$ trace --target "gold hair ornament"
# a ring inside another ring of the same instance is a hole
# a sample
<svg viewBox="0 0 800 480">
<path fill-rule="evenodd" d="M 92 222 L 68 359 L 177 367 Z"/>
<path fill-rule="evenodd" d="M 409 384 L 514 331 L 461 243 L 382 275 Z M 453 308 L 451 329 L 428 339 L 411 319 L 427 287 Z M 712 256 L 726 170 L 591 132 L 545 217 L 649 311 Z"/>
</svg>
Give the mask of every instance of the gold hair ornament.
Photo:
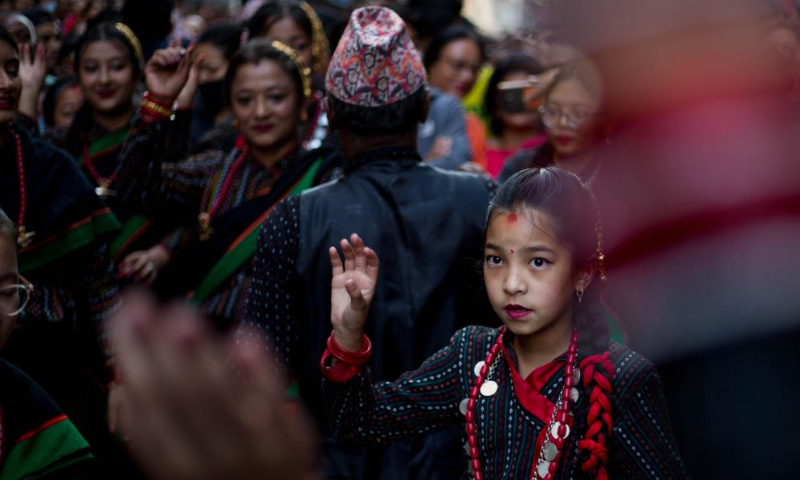
<svg viewBox="0 0 800 480">
<path fill-rule="evenodd" d="M 579 176 L 572 174 L 577 178 L 582 187 L 587 191 L 595 207 L 597 215 L 596 233 L 597 237 L 596 255 L 597 263 L 597 273 L 599 274 L 601 281 L 605 282 L 607 281 L 607 277 L 605 269 L 605 256 L 603 252 L 604 243 L 602 217 L 599 203 L 595 195 L 589 186 L 592 181 L 584 182 Z"/>
<path fill-rule="evenodd" d="M 305 12 L 311 24 L 312 28 L 311 51 L 313 64 L 312 69 L 319 73 L 324 73 L 325 65 L 325 59 L 329 52 L 330 47 L 329 42 L 321 21 L 316 12 L 311 5 L 304 1 L 300 3 L 301 9 Z"/>
<path fill-rule="evenodd" d="M 600 278 L 603 282 L 607 282 L 607 278 L 605 270 L 605 256 L 603 252 L 603 232 L 602 221 L 598 215 L 597 236 L 597 267 Z"/>
<path fill-rule="evenodd" d="M 311 97 L 311 71 L 309 67 L 305 65 L 305 64 L 294 49 L 281 42 L 273 40 L 270 45 L 275 49 L 283 53 L 296 65 L 301 77 L 304 97 L 307 99 Z"/>
<path fill-rule="evenodd" d="M 122 23 L 116 23 L 115 27 L 122 35 L 126 37 L 130 45 L 133 49 L 138 61 L 139 65 L 144 65 L 143 50 L 140 42 L 132 30 L 126 25 Z"/>
</svg>

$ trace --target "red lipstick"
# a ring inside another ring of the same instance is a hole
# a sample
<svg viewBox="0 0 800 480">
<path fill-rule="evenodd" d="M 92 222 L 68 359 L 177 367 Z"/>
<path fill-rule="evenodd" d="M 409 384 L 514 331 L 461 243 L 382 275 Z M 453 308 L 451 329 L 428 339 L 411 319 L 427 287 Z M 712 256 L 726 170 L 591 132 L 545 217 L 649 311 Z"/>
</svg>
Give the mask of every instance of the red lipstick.
<svg viewBox="0 0 800 480">
<path fill-rule="evenodd" d="M 0 99 L 0 110 L 13 110 L 14 108 L 14 98 L 9 96 L 1 96 Z"/>
<path fill-rule="evenodd" d="M 115 89 L 111 89 L 108 88 L 104 89 L 100 89 L 97 91 L 97 95 L 101 98 L 103 99 L 107 99 L 111 98 L 115 95 L 117 90 Z"/>
<path fill-rule="evenodd" d="M 532 311 L 532 310 L 526 308 L 515 304 L 510 304 L 503 308 L 506 313 L 511 319 L 515 320 L 519 320 L 524 318 L 528 316 Z"/>
<path fill-rule="evenodd" d="M 252 128 L 259 133 L 266 133 L 270 132 L 273 128 L 273 125 L 257 125 Z"/>
</svg>

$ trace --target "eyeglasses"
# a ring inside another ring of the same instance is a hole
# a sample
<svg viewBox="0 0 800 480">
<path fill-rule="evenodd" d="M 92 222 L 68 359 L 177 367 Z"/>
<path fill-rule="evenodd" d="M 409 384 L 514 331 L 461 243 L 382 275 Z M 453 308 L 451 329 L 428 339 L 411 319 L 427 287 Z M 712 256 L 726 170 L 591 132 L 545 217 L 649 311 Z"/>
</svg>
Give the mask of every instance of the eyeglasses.
<svg viewBox="0 0 800 480">
<path fill-rule="evenodd" d="M 34 289 L 33 285 L 20 275 L 18 281 L 21 283 L 0 287 L 0 314 L 7 316 L 14 316 L 18 315 L 24 310 L 28 303 Z"/>
<path fill-rule="evenodd" d="M 583 109 L 562 109 L 545 106 L 539 108 L 543 123 L 548 128 L 553 128 L 557 126 L 563 117 L 566 119 L 567 126 L 574 130 L 577 130 L 583 127 L 591 117 L 599 114 L 599 112 L 593 112 Z"/>
<path fill-rule="evenodd" d="M 471 75 L 477 75 L 480 70 L 482 65 L 477 65 L 464 61 L 456 60 L 449 58 L 442 58 L 443 62 L 450 68 L 459 72 L 464 70 L 468 71 Z"/>
</svg>

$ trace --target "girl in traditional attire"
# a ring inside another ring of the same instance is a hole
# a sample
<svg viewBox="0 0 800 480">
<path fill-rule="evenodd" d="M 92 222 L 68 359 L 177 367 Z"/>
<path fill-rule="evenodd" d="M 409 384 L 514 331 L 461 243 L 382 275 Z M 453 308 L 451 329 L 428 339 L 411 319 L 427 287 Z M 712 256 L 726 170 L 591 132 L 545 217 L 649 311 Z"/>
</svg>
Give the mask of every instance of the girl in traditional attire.
<svg viewBox="0 0 800 480">
<path fill-rule="evenodd" d="M 190 294 L 193 299 L 204 304 L 207 312 L 226 324 L 244 313 L 244 302 L 252 274 L 252 259 L 261 224 L 273 205 L 287 196 L 297 194 L 318 182 L 324 172 L 321 158 L 305 154 L 300 141 L 301 119 L 311 93 L 309 70 L 294 50 L 279 42 L 261 39 L 249 42 L 232 60 L 226 75 L 226 96 L 239 132 L 233 150 L 212 149 L 192 156 L 179 163 L 165 163 L 163 152 L 170 140 L 163 132 L 169 125 L 169 107 L 184 85 L 192 60 L 178 49 L 168 49 L 157 52 L 147 66 L 148 102 L 143 102 L 141 119 L 134 127 L 119 178 L 122 198 L 128 205 L 139 205 L 148 212 L 167 211 L 184 226 L 152 249 L 132 254 L 122 265 L 123 274 L 149 282 L 159 276 L 154 288 L 168 296 Z"/>
<path fill-rule="evenodd" d="M 0 359 L 0 478 L 7 480 L 37 479 L 46 480 L 73 478 L 82 478 L 88 467 L 87 463 L 91 457 L 89 446 L 72 423 L 45 391 L 28 376 L 7 361 Z M 0 208 L 0 352 L 11 333 L 17 318 L 27 305 L 34 287 L 19 274 L 17 258 L 17 248 L 14 224 Z"/>
<path fill-rule="evenodd" d="M 311 150 L 321 146 L 328 133 L 328 120 L 325 112 L 324 91 L 324 79 L 330 55 L 329 42 L 321 21 L 313 7 L 305 1 L 287 0 L 267 2 L 259 8 L 246 24 L 246 31 L 250 38 L 268 38 L 282 42 L 295 50 L 306 65 L 312 69 L 312 95 L 307 107 L 307 120 L 303 136 L 306 149 Z"/>
<path fill-rule="evenodd" d="M 116 304 L 118 287 L 113 277 L 111 263 L 108 256 L 109 243 L 119 229 L 119 223 L 109 209 L 94 192 L 94 188 L 76 166 L 74 160 L 62 150 L 32 136 L 13 122 L 20 93 L 19 58 L 16 44 L 4 29 L 0 29 L 0 171 L 0 207 L 9 214 L 15 226 L 16 241 L 19 248 L 19 271 L 37 286 L 26 309 L 21 316 L 14 335 L 4 349 L 4 356 L 37 380 L 68 413 L 75 413 L 76 422 L 90 441 L 92 432 L 102 435 L 105 428 L 102 424 L 102 411 L 95 408 L 104 402 L 106 380 L 101 341 L 101 325 Z"/>
<path fill-rule="evenodd" d="M 111 244 L 111 254 L 117 263 L 130 251 L 152 245 L 169 230 L 164 224 L 168 222 L 160 218 L 148 218 L 142 215 L 140 210 L 128 208 L 117 196 L 117 178 L 120 166 L 120 156 L 134 121 L 139 86 L 143 67 L 142 47 L 132 31 L 123 23 L 102 23 L 88 30 L 77 45 L 75 62 L 78 81 L 85 101 L 74 119 L 62 146 L 75 157 L 82 171 L 95 186 L 95 193 L 112 209 L 123 225 L 121 233 Z M 172 157 L 185 152 L 188 144 L 188 135 L 191 113 L 177 111 L 170 133 L 173 148 L 177 151 Z"/>
<path fill-rule="evenodd" d="M 425 361 L 419 369 L 403 374 L 397 381 L 373 384 L 366 366 L 372 348 L 363 331 L 378 276 L 378 256 L 356 235 L 341 241 L 345 264 L 334 247 L 329 250 L 333 270 L 332 291 L 332 333 L 322 360 L 324 395 L 333 431 L 342 439 L 364 442 L 385 443 L 455 424 L 464 426 L 464 448 L 469 467 L 462 478 L 485 479 L 651 478 L 680 479 L 689 478 L 673 437 L 659 375 L 651 363 L 626 347 L 610 341 L 600 301 L 600 282 L 605 279 L 602 249 L 602 232 L 597 207 L 590 190 L 573 174 L 552 167 L 521 171 L 502 186 L 489 207 L 485 241 L 484 279 L 490 302 L 503 323 L 501 328 L 470 327 L 455 333 L 449 345 Z"/>
</svg>

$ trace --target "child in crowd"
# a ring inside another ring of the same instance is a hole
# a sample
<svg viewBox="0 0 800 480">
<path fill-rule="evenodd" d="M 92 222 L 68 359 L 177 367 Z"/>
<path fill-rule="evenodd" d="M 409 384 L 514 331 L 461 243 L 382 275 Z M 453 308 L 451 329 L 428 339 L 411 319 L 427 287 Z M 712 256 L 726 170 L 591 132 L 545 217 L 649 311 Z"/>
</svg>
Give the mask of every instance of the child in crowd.
<svg viewBox="0 0 800 480">
<path fill-rule="evenodd" d="M 333 270 L 332 291 L 332 333 L 322 360 L 324 395 L 332 428 L 341 439 L 382 444 L 456 424 L 464 425 L 465 450 L 469 458 L 469 469 L 464 478 L 480 479 L 511 478 L 551 479 L 582 478 L 689 478 L 672 434 L 660 378 L 652 363 L 626 347 L 609 340 L 606 322 L 600 302 L 600 282 L 605 279 L 601 222 L 593 195 L 577 176 L 556 168 L 527 169 L 510 178 L 500 189 L 489 207 L 485 239 L 484 277 L 489 300 L 503 323 L 502 328 L 468 327 L 454 334 L 450 344 L 426 360 L 418 370 L 405 373 L 397 381 L 372 384 L 366 364 L 371 354 L 370 341 L 363 333 L 378 276 L 379 257 L 356 234 L 341 242 L 344 264 L 334 246 L 329 251 Z"/>
</svg>

